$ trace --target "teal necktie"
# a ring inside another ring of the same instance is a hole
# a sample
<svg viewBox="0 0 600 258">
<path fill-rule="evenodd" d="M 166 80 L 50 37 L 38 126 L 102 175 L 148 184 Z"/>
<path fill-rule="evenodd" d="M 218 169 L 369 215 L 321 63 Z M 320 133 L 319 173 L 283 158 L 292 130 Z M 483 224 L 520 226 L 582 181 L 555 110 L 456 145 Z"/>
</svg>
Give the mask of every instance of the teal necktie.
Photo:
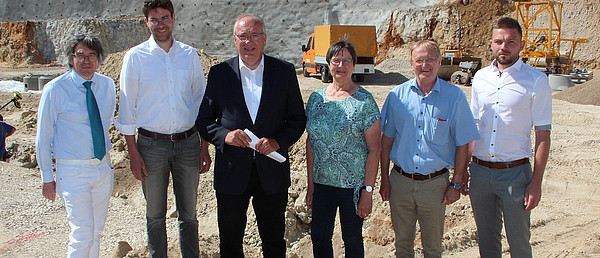
<svg viewBox="0 0 600 258">
<path fill-rule="evenodd" d="M 82 84 L 86 89 L 86 102 L 90 123 L 92 138 L 93 142 L 94 156 L 100 160 L 102 160 L 106 152 L 104 134 L 102 124 L 98 107 L 95 97 L 90 87 L 91 87 L 92 81 L 86 81 Z"/>
</svg>

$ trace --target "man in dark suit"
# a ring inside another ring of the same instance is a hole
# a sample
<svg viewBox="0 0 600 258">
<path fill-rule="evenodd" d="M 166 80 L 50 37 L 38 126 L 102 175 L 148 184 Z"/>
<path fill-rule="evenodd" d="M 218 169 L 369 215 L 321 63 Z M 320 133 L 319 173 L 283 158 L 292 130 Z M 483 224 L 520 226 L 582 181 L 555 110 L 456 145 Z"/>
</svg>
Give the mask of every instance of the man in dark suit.
<svg viewBox="0 0 600 258">
<path fill-rule="evenodd" d="M 234 24 L 234 39 L 239 55 L 211 68 L 208 78 L 208 85 L 196 124 L 201 136 L 217 146 L 214 173 L 214 183 L 217 199 L 221 257 L 244 257 L 242 245 L 246 222 L 246 214 L 251 196 L 262 243 L 263 257 L 285 257 L 286 245 L 284 238 L 285 226 L 285 219 L 284 215 L 287 202 L 287 192 L 290 185 L 290 175 L 289 160 L 280 163 L 265 155 L 275 151 L 287 158 L 289 147 L 297 141 L 304 131 L 306 120 L 303 103 L 293 64 L 263 54 L 267 36 L 263 22 L 259 17 L 252 15 L 242 15 Z M 259 138 L 255 146 L 256 151 L 249 148 L 251 139 L 243 130 L 248 129 Z"/>
</svg>

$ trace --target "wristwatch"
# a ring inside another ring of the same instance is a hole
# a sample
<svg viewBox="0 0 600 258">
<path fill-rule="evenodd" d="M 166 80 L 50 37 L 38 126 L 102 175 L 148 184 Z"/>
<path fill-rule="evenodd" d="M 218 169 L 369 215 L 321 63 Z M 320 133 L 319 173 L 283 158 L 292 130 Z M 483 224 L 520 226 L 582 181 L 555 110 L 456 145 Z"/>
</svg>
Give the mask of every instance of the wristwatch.
<svg viewBox="0 0 600 258">
<path fill-rule="evenodd" d="M 461 188 L 462 188 L 460 184 L 456 183 L 454 183 L 450 182 L 449 185 L 450 186 L 457 190 L 461 190 Z"/>
<path fill-rule="evenodd" d="M 373 187 L 369 185 L 364 185 L 360 188 L 363 189 L 367 190 L 365 191 L 370 193 L 373 192 Z"/>
</svg>

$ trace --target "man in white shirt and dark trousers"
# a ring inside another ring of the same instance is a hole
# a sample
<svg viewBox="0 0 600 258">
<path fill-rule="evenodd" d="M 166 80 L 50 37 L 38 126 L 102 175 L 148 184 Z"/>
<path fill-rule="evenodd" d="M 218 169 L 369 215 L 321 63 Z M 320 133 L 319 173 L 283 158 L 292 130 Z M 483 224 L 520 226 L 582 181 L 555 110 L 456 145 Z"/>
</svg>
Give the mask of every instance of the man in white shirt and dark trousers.
<svg viewBox="0 0 600 258">
<path fill-rule="evenodd" d="M 69 43 L 68 56 L 68 63 L 71 70 L 48 83 L 44 88 L 39 106 L 36 142 L 36 158 L 41 171 L 43 184 L 42 195 L 53 202 L 57 194 L 63 199 L 67 213 L 67 218 L 71 228 L 68 247 L 68 257 L 98 257 L 100 237 L 107 217 L 109 201 L 113 188 L 113 169 L 108 152 L 112 145 L 108 134 L 110 125 L 113 120 L 116 103 L 116 92 L 113 80 L 95 72 L 102 61 L 104 54 L 99 38 L 87 35 L 78 35 Z M 53 171 L 53 157 L 56 161 L 56 177 Z"/>
<path fill-rule="evenodd" d="M 176 201 L 179 226 L 179 239 L 182 257 L 199 257 L 198 234 L 198 222 L 196 216 L 196 208 L 199 174 L 208 171 L 211 162 L 208 150 L 208 144 L 200 144 L 201 140 L 194 125 L 206 86 L 203 69 L 197 51 L 193 48 L 175 40 L 172 34 L 175 17 L 173 5 L 169 0 L 144 1 L 143 9 L 146 24 L 152 35 L 148 40 L 129 50 L 124 57 L 121 73 L 119 116 L 117 126 L 125 136 L 127 142 L 132 172 L 135 178 L 141 181 L 146 203 L 148 246 L 151 257 L 167 257 L 166 217 L 167 205 L 167 190 L 170 175 L 173 179 L 173 189 Z M 137 144 L 135 134 L 137 129 Z"/>
<path fill-rule="evenodd" d="M 517 20 L 506 17 L 498 20 L 492 32 L 491 48 L 495 59 L 490 66 L 476 72 L 473 82 L 471 108 L 478 125 L 481 139 L 476 141 L 472 149 L 473 160 L 470 166 L 471 178 L 470 195 L 478 232 L 480 256 L 484 258 L 502 256 L 501 235 L 503 219 L 512 257 L 533 257 L 530 242 L 530 211 L 540 203 L 542 179 L 549 153 L 552 112 L 552 98 L 547 76 L 541 72 L 521 61 L 519 54 L 524 47 L 521 28 Z M 530 137 L 532 126 L 535 130 L 535 146 L 532 154 Z M 533 155 L 533 171 L 528 159 Z"/>
</svg>

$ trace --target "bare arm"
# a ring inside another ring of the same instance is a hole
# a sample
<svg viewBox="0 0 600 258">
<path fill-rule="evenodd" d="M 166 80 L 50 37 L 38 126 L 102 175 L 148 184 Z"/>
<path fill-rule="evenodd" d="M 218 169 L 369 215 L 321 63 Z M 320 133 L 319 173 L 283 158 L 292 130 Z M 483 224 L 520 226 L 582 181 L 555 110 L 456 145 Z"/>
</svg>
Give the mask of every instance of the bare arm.
<svg viewBox="0 0 600 258">
<path fill-rule="evenodd" d="M 314 190 L 313 171 L 314 162 L 312 150 L 312 146 L 309 138 L 307 136 L 306 145 L 306 151 L 307 173 L 307 192 L 306 196 L 305 201 L 308 207 L 312 209 L 312 199 Z"/>
<path fill-rule="evenodd" d="M 460 189 L 461 194 L 466 195 L 468 195 L 469 191 L 469 183 L 470 177 L 469 173 L 466 168 L 465 168 L 462 179 L 462 182 L 460 182 L 461 186 L 461 191 Z M 472 154 L 474 150 L 475 141 L 472 141 L 468 143 L 467 157 L 467 161 L 466 166 L 468 168 L 469 161 L 472 159 Z"/>
<path fill-rule="evenodd" d="M 539 203 L 541 199 L 541 187 L 544 173 L 549 154 L 550 146 L 550 130 L 544 130 L 542 131 L 535 131 L 535 142 L 534 157 L 533 174 L 532 179 L 526 190 L 524 202 L 525 202 L 526 210 L 531 210 L 535 208 Z"/>
<path fill-rule="evenodd" d="M 468 161 L 468 148 L 469 144 L 464 144 L 464 145 L 456 147 L 455 152 L 455 157 L 454 172 L 452 180 L 452 183 L 456 183 L 461 184 L 463 181 L 463 177 L 466 172 L 466 168 Z M 460 199 L 460 192 L 453 187 L 447 187 L 443 203 L 444 205 L 448 205 Z"/>
<path fill-rule="evenodd" d="M 124 135 L 127 143 L 130 161 L 130 168 L 135 178 L 141 181 L 145 181 L 145 177 L 149 175 L 148 174 L 145 164 L 137 148 L 136 142 L 135 135 Z"/>
<path fill-rule="evenodd" d="M 381 172 L 381 179 L 380 194 L 383 201 L 389 201 L 390 187 L 389 179 L 390 169 L 390 155 L 394 140 L 395 139 L 386 136 L 382 134 L 381 139 L 381 152 L 380 156 Z"/>
<path fill-rule="evenodd" d="M 381 152 L 381 119 L 378 119 L 369 129 L 365 131 L 365 138 L 367 143 L 368 153 L 365 168 L 365 174 L 364 185 L 374 186 L 376 179 L 378 167 L 379 160 Z M 372 209 L 372 192 L 368 192 L 363 189 L 361 195 L 359 202 L 358 209 L 358 214 L 361 218 L 365 218 L 371 213 Z"/>
</svg>

